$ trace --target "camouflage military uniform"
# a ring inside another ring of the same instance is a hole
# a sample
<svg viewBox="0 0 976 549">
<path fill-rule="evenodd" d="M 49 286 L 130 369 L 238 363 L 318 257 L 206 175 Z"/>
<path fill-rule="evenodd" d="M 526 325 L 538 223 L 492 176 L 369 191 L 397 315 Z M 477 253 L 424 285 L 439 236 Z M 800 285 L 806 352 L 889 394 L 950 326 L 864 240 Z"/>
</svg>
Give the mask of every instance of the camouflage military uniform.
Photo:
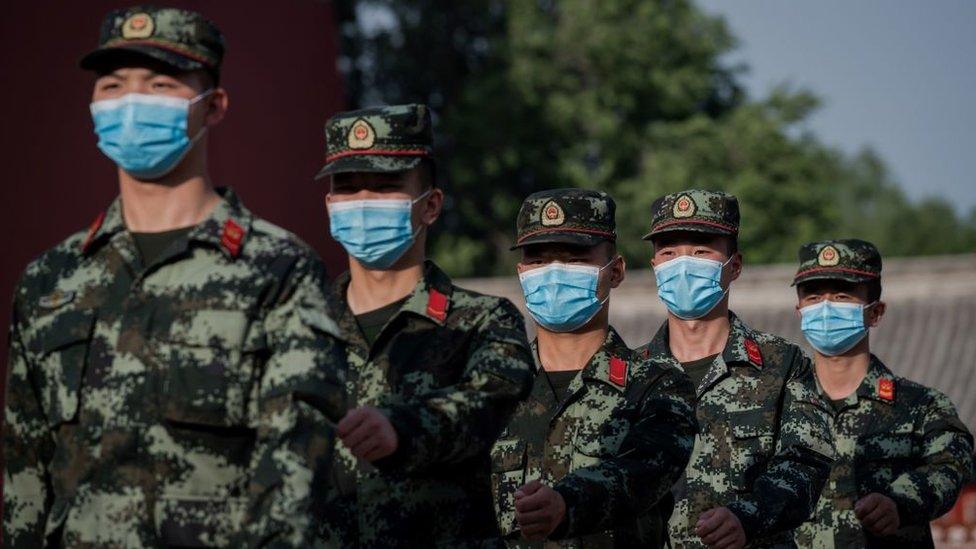
<svg viewBox="0 0 976 549">
<path fill-rule="evenodd" d="M 527 482 L 538 478 L 561 493 L 566 503 L 567 515 L 555 541 L 546 542 L 544 546 L 561 547 L 665 546 L 667 509 L 658 504 L 685 466 L 692 448 L 696 426 L 691 383 L 680 369 L 648 361 L 627 346 L 611 327 L 605 343 L 570 385 L 568 398 L 560 403 L 541 369 L 529 400 L 521 404 L 492 451 L 492 483 L 500 531 L 513 545 L 538 546 L 521 539 L 515 519 L 514 492 Z"/>
<path fill-rule="evenodd" d="M 508 545 L 565 547 L 664 546 L 668 510 L 657 505 L 687 463 L 697 426 L 694 416 L 693 389 L 686 375 L 679 369 L 649 361 L 627 347 L 611 326 L 603 345 L 573 379 L 565 396 L 557 394 L 540 364 L 531 397 L 520 406 L 492 451 L 492 485 L 500 531 Z M 586 246 L 615 241 L 615 203 L 605 192 L 577 189 L 559 189 L 535 193 L 524 200 L 517 221 L 516 246 L 565 243 Z M 538 479 L 559 492 L 566 504 L 566 517 L 547 543 L 532 543 L 522 539 L 515 518 L 514 493 L 528 481 Z"/>
<path fill-rule="evenodd" d="M 833 453 L 829 435 L 827 406 L 816 393 L 810 362 L 798 347 L 779 337 L 753 330 L 730 312 L 730 332 L 723 352 L 716 356 L 697 389 L 697 417 L 701 428 L 689 465 L 673 489 L 675 508 L 669 527 L 672 542 L 678 547 L 703 546 L 694 529 L 701 513 L 722 506 L 729 508 L 742 524 L 750 546 L 792 546 L 792 530 L 809 517 L 827 477 Z M 736 198 L 723 193 L 693 190 L 665 196 L 654 203 L 653 219 L 648 239 L 669 231 L 693 231 L 734 236 L 738 229 L 739 216 Z M 649 358 L 678 365 L 670 349 L 667 321 L 644 349 Z"/>
<path fill-rule="evenodd" d="M 342 352 L 335 341 L 336 324 L 324 314 L 323 269 L 314 252 L 289 233 L 253 216 L 230 191 L 226 191 L 207 219 L 174 240 L 160 256 L 145 262 L 134 235 L 125 228 L 120 198 L 86 232 L 75 234 L 30 264 L 16 290 L 11 328 L 4 432 L 4 545 L 9 549 L 50 545 L 106 547 L 242 545 L 263 542 L 302 547 L 312 535 L 313 482 L 328 469 L 333 443 L 325 418 L 340 416 L 343 404 Z M 102 72 L 147 61 L 176 71 L 206 70 L 216 79 L 224 47 L 219 30 L 197 13 L 167 8 L 135 7 L 110 12 L 101 29 L 100 47 L 81 60 L 83 68 Z"/>
<path fill-rule="evenodd" d="M 952 403 L 941 393 L 895 375 L 873 354 L 867 374 L 856 391 L 845 399 L 840 407 L 831 414 L 831 426 L 837 457 L 812 519 L 797 530 L 796 537 L 800 547 L 832 548 L 837 547 L 933 547 L 929 523 L 949 510 L 972 471 L 973 438 L 959 419 Z M 875 247 L 865 241 L 850 239 L 812 243 L 802 246 L 799 253 L 801 264 L 793 284 L 816 280 L 839 280 L 858 283 L 880 278 L 881 258 Z M 879 537 L 864 530 L 854 513 L 854 503 L 871 493 L 879 493 L 896 501 L 901 527 L 891 536 Z"/>
<path fill-rule="evenodd" d="M 518 403 L 529 392 L 533 366 L 520 313 L 509 301 L 460 289 L 429 260 L 417 285 L 370 346 L 346 301 L 350 273 L 337 277 L 329 297 L 329 313 L 336 319 L 347 346 L 349 373 L 347 385 L 351 406 L 377 406 L 390 420 L 398 436 L 396 452 L 371 464 L 358 461 L 344 445 L 339 444 L 335 466 L 336 491 L 324 515 L 328 520 L 321 525 L 326 542 L 337 546 L 396 547 L 462 546 L 495 535 L 491 506 L 488 451 Z M 320 177 L 346 172 L 396 172 L 411 169 L 430 157 L 432 136 L 429 111 L 424 105 L 402 105 L 342 113 L 326 122 L 327 160 Z"/>
<path fill-rule="evenodd" d="M 306 424 L 322 424 L 320 409 L 336 418 L 342 408 L 341 352 L 334 341 L 335 325 L 323 312 L 322 268 L 312 251 L 287 232 L 253 216 L 229 190 L 209 217 L 152 264 L 143 266 L 131 235 L 125 228 L 119 199 L 86 232 L 76 233 L 29 265 L 15 293 L 4 428 L 4 547 L 41 547 L 46 536 L 54 545 L 114 547 L 226 545 L 248 517 L 253 541 L 278 534 L 298 547 L 309 533 L 312 475 L 326 470 L 333 439 L 323 428 L 312 433 Z"/>
</svg>

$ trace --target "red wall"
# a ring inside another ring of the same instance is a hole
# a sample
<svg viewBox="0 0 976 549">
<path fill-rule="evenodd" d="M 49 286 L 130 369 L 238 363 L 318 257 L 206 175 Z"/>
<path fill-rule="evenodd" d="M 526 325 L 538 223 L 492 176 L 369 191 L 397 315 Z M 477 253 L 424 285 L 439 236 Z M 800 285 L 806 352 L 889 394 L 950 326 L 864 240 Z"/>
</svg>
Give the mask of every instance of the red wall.
<svg viewBox="0 0 976 549">
<path fill-rule="evenodd" d="M 189 1 L 163 0 L 158 4 L 200 10 L 223 30 L 227 46 L 221 80 L 231 97 L 228 117 L 210 133 L 211 174 L 216 184 L 233 186 L 253 212 L 294 232 L 315 247 L 327 262 L 331 276 L 344 267 L 344 253 L 328 236 L 322 187 L 312 181 L 324 157 L 323 125 L 327 117 L 343 107 L 342 87 L 335 65 L 338 41 L 330 5 L 326 1 L 296 0 L 273 2 L 254 0 Z M 78 58 L 96 46 L 101 18 L 112 8 L 135 4 L 115 1 L 20 0 L 5 3 L 0 21 L 0 118 L 4 127 L 0 133 L 0 234 L 4 238 L 0 263 L 0 325 L 6 333 L 13 285 L 29 261 L 73 232 L 84 228 L 118 193 L 114 165 L 97 150 L 88 108 L 93 76 L 77 67 Z M 6 344 L 0 364 L 6 365 Z"/>
</svg>

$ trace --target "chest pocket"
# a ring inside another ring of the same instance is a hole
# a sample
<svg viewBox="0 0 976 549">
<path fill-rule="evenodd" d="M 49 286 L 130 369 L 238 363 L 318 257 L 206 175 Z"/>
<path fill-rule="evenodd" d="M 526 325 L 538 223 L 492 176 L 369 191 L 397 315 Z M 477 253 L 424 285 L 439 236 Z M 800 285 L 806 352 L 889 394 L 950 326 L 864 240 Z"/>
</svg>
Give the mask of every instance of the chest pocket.
<svg viewBox="0 0 976 549">
<path fill-rule="evenodd" d="M 859 437 L 855 462 L 855 471 L 859 487 L 871 491 L 877 491 L 887 487 L 897 476 L 913 467 L 917 449 L 917 441 L 912 424 L 899 425 L 893 428 Z"/>
<path fill-rule="evenodd" d="M 423 395 L 444 387 L 456 384 L 463 376 L 468 356 L 469 343 L 474 332 L 453 329 L 445 326 L 435 326 L 416 329 L 409 327 L 393 336 L 384 353 L 384 360 L 390 361 L 386 376 L 395 393 L 407 398 Z M 408 322 L 402 315 L 398 320 L 402 322 Z"/>
<path fill-rule="evenodd" d="M 605 458 L 618 456 L 623 442 L 629 433 L 633 412 L 626 407 L 626 403 L 622 395 L 600 386 L 589 386 L 586 394 L 578 401 L 571 405 L 573 415 L 577 416 L 573 443 L 574 451 L 572 461 L 572 470 L 593 465 Z"/>
<path fill-rule="evenodd" d="M 35 357 L 39 368 L 35 373 L 42 407 L 49 425 L 55 427 L 62 423 L 74 421 L 77 417 L 81 396 L 81 386 L 95 324 L 95 312 L 91 310 L 66 310 L 39 317 L 35 320 L 34 334 L 27 340 L 27 347 Z"/>
<path fill-rule="evenodd" d="M 247 406 L 262 363 L 266 360 L 268 345 L 260 322 L 251 322 L 243 311 L 228 310 L 194 310 L 190 322 L 176 323 L 171 327 L 164 355 L 165 362 L 163 415 L 166 419 L 184 423 L 229 427 L 247 425 Z"/>
<path fill-rule="evenodd" d="M 732 436 L 732 452 L 730 465 L 731 479 L 736 490 L 740 492 L 750 492 L 754 481 L 765 467 L 774 451 L 774 439 L 773 426 L 763 409 L 753 409 L 733 413 L 730 417 L 730 428 Z"/>
</svg>

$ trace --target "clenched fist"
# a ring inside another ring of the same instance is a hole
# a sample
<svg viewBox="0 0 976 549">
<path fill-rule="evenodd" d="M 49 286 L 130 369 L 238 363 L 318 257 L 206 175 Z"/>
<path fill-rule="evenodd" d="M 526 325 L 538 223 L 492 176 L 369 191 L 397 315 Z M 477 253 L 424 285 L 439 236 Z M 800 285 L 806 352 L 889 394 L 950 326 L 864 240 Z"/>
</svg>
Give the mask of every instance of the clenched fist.
<svg viewBox="0 0 976 549">
<path fill-rule="evenodd" d="M 565 516 L 566 508 L 564 499 L 557 491 L 543 484 L 538 480 L 533 480 L 521 487 L 515 494 L 516 521 L 518 522 L 523 537 L 531 541 L 540 541 L 546 539 L 560 524 Z"/>
<path fill-rule="evenodd" d="M 857 501 L 854 506 L 855 515 L 865 529 L 872 533 L 879 535 L 891 535 L 900 527 L 900 519 L 895 502 L 891 499 L 879 493 L 871 493 Z"/>
<path fill-rule="evenodd" d="M 696 533 L 708 547 L 719 549 L 742 549 L 746 543 L 746 536 L 741 523 L 737 516 L 724 506 L 706 511 L 700 516 L 696 526 Z"/>
<path fill-rule="evenodd" d="M 398 440 L 397 433 L 387 417 L 374 407 L 368 406 L 362 406 L 349 411 L 337 424 L 337 434 L 344 445 L 349 448 L 353 455 L 368 462 L 372 462 L 392 454 L 398 448 Z"/>
</svg>

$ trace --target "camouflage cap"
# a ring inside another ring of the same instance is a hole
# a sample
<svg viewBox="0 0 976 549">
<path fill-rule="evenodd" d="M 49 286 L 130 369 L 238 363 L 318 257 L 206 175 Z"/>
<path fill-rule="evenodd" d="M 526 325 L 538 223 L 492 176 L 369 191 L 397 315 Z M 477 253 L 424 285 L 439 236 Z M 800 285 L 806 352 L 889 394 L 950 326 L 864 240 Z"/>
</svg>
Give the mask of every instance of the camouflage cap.
<svg viewBox="0 0 976 549">
<path fill-rule="evenodd" d="M 601 191 L 571 188 L 566 188 L 537 192 L 532 194 L 524 200 L 519 212 L 516 225 L 517 237 L 513 250 L 526 245 L 544 243 L 563 243 L 593 246 L 605 241 L 615 242 L 615 201 L 606 193 Z"/>
<path fill-rule="evenodd" d="M 335 115 L 326 122 L 326 162 L 315 179 L 339 173 L 352 172 L 397 172 L 411 169 L 419 165 L 423 158 L 430 158 L 433 153 L 433 134 L 429 108 L 421 103 L 373 108 L 344 112 Z"/>
<path fill-rule="evenodd" d="M 842 239 L 814 242 L 802 245 L 797 253 L 800 264 L 792 285 L 814 280 L 832 279 L 858 283 L 880 278 L 882 267 L 882 261 L 880 253 L 872 243 L 857 239 Z"/>
<path fill-rule="evenodd" d="M 80 66 L 84 69 L 97 71 L 114 61 L 124 54 L 137 54 L 163 63 L 180 71 L 207 70 L 217 79 L 224 52 L 224 39 L 219 29 L 211 22 L 198 13 L 182 9 L 146 6 L 138 6 L 113 10 L 107 14 L 102 23 L 98 47 L 81 59 Z"/>
<path fill-rule="evenodd" d="M 691 189 L 659 197 L 652 205 L 652 219 L 649 233 L 642 238 L 647 241 L 657 234 L 672 231 L 692 231 L 725 235 L 737 235 L 740 217 L 738 202 L 735 196 L 723 192 Z"/>
</svg>

